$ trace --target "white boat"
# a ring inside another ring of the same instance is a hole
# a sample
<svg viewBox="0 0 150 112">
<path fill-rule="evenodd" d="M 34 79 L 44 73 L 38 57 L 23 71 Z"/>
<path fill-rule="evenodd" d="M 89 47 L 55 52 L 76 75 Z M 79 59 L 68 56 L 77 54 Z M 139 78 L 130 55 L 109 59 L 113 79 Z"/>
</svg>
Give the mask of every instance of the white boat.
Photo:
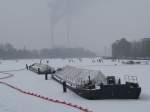
<svg viewBox="0 0 150 112">
<path fill-rule="evenodd" d="M 29 70 L 33 71 L 39 74 L 51 74 L 55 73 L 55 69 L 52 67 L 51 67 L 48 65 L 40 63 L 35 63 L 29 66 Z"/>
</svg>

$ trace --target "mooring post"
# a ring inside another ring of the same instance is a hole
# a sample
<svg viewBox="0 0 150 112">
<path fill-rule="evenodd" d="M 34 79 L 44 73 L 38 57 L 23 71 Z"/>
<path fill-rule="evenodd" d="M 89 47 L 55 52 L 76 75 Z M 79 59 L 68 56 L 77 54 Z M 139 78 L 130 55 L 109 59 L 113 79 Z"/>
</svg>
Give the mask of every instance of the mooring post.
<svg viewBox="0 0 150 112">
<path fill-rule="evenodd" d="M 40 68 L 38 68 L 38 74 L 40 74 Z"/>
<path fill-rule="evenodd" d="M 28 71 L 28 65 L 26 63 L 26 68 Z"/>
<path fill-rule="evenodd" d="M 45 76 L 45 80 L 48 80 L 48 74 L 46 72 Z"/>
<path fill-rule="evenodd" d="M 89 81 L 89 84 L 91 84 L 91 80 L 89 75 L 88 77 Z"/>
<path fill-rule="evenodd" d="M 63 92 L 67 92 L 66 81 L 63 81 Z"/>
<path fill-rule="evenodd" d="M 103 83 L 101 81 L 100 86 L 100 88 L 103 88 Z"/>
<path fill-rule="evenodd" d="M 121 79 L 119 77 L 118 84 L 121 84 Z"/>
</svg>

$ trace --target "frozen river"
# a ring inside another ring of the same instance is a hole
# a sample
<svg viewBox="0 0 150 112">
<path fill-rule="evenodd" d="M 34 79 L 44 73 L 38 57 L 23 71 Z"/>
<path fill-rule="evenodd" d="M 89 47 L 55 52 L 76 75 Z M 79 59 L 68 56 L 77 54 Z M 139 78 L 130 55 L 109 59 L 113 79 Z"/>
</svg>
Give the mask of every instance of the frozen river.
<svg viewBox="0 0 150 112">
<path fill-rule="evenodd" d="M 85 58 L 81 60 L 77 59 L 75 59 L 70 61 L 67 59 L 49 59 L 49 65 L 50 65 L 56 68 L 62 67 L 66 65 L 70 65 L 88 69 L 96 70 L 100 70 L 106 75 L 110 75 L 121 76 L 122 80 L 124 75 L 130 75 L 137 76 L 139 84 L 142 88 L 142 92 L 139 100 L 89 100 L 82 98 L 71 91 L 68 90 L 67 93 L 63 93 L 62 87 L 63 86 L 54 81 L 49 77 L 49 80 L 44 80 L 44 76 L 42 75 L 38 75 L 30 71 L 25 70 L 17 71 L 10 71 L 6 72 L 15 75 L 11 77 L 6 79 L 0 79 L 0 81 L 6 82 L 12 85 L 22 89 L 25 91 L 30 91 L 51 98 L 63 101 L 70 102 L 73 104 L 79 105 L 83 107 L 93 111 L 94 112 L 130 112 L 149 112 L 150 106 L 149 108 L 150 102 L 150 86 L 149 88 L 150 83 L 149 78 L 150 80 L 150 63 L 145 61 L 141 61 L 141 64 L 130 65 L 122 64 L 120 60 L 120 62 L 113 62 L 110 60 L 103 60 L 103 64 L 96 61 L 95 62 L 90 59 Z M 0 112 L 56 112 L 80 112 L 80 110 L 64 105 L 56 103 L 50 102 L 34 97 L 23 94 L 5 85 L 1 84 L 0 85 Z M 1 60 L 0 67 L 0 71 L 15 70 L 25 68 L 26 64 L 30 65 L 36 62 L 40 62 L 40 60 L 35 59 L 33 60 Z M 6 74 L 0 73 L 0 78 L 5 77 L 6 77 L 10 74 Z M 47 62 L 47 60 L 42 60 L 43 64 Z"/>
</svg>

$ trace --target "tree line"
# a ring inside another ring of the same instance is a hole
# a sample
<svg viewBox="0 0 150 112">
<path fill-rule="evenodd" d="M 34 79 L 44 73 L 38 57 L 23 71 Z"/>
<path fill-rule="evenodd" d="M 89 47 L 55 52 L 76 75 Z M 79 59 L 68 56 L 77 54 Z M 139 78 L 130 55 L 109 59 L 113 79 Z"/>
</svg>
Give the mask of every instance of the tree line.
<svg viewBox="0 0 150 112">
<path fill-rule="evenodd" d="M 12 44 L 8 43 L 4 44 L 0 44 L 0 59 L 22 59 L 39 58 L 67 58 L 80 57 L 78 58 L 85 57 L 96 57 L 96 54 L 88 50 L 86 50 L 83 48 L 66 48 L 60 47 L 62 48 L 56 48 L 50 49 L 46 48 L 39 50 L 30 50 L 25 48 L 25 47 L 22 49 L 16 49 Z"/>
</svg>

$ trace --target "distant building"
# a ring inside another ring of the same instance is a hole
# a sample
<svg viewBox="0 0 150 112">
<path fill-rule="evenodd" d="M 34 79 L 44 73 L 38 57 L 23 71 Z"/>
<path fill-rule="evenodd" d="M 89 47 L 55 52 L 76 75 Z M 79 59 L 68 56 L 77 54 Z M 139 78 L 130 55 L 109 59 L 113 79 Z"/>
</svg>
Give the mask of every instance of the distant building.
<svg viewBox="0 0 150 112">
<path fill-rule="evenodd" d="M 112 46 L 112 56 L 115 58 L 136 58 L 140 57 L 145 58 L 150 58 L 150 38 L 144 38 L 139 41 L 130 42 L 123 38 L 123 39 L 118 40 L 113 43 Z"/>
<path fill-rule="evenodd" d="M 150 42 L 150 38 L 143 38 L 142 41 L 145 42 Z"/>
<path fill-rule="evenodd" d="M 150 57 L 150 38 L 145 38 L 141 40 L 142 44 L 143 53 L 144 57 Z"/>
<path fill-rule="evenodd" d="M 112 56 L 116 58 L 122 58 L 130 56 L 131 44 L 132 43 L 128 42 L 125 38 L 120 39 L 122 40 L 118 40 L 112 44 Z"/>
</svg>

